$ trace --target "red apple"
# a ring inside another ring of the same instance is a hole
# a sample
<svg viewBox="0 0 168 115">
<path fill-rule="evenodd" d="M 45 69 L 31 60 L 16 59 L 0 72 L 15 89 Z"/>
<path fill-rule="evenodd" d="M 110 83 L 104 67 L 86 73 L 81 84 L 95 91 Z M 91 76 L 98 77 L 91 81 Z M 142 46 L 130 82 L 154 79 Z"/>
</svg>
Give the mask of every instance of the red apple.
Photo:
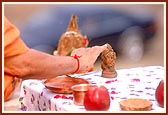
<svg viewBox="0 0 168 115">
<path fill-rule="evenodd" d="M 98 86 L 94 85 L 92 86 L 90 86 L 87 91 L 84 98 L 84 106 L 86 110 L 91 111 L 98 111 L 96 110 L 102 111 L 100 110 L 104 111 L 108 110 L 110 106 L 110 96 L 108 91 L 106 87 L 102 86 Z"/>
<path fill-rule="evenodd" d="M 161 80 L 158 86 L 157 87 L 156 91 L 155 92 L 155 97 L 157 102 L 160 107 L 164 107 L 164 80 Z"/>
</svg>

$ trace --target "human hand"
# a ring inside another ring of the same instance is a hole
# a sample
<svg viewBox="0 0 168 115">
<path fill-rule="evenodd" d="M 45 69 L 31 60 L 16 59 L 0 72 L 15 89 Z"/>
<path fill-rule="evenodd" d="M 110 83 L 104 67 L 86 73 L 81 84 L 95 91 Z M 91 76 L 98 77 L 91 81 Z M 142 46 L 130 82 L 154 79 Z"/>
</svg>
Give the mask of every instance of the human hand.
<svg viewBox="0 0 168 115">
<path fill-rule="evenodd" d="M 107 48 L 107 45 L 106 44 L 101 46 L 96 46 L 84 48 L 79 48 L 72 51 L 71 56 L 73 56 L 77 55 L 79 60 L 79 65 L 80 63 L 79 67 L 80 66 L 78 71 L 76 72 L 79 73 L 83 73 L 88 72 L 95 62 L 97 58 L 100 54 L 102 52 Z"/>
</svg>

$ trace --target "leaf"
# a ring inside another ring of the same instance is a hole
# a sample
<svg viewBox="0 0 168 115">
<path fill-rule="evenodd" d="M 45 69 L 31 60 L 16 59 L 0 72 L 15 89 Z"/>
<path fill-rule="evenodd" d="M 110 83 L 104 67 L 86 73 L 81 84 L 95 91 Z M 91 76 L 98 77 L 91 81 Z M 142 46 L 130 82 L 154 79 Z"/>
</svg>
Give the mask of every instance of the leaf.
<svg viewBox="0 0 168 115">
<path fill-rule="evenodd" d="M 19 101 L 23 101 L 24 97 L 20 97 L 19 100 Z"/>
</svg>

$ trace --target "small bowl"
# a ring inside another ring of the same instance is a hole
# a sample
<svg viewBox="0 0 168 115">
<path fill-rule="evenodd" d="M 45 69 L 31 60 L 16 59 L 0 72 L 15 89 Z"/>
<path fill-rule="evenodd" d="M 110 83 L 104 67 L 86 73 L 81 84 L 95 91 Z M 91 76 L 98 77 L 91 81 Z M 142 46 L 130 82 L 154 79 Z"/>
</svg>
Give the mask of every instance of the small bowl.
<svg viewBox="0 0 168 115">
<path fill-rule="evenodd" d="M 74 100 L 74 104 L 81 106 L 85 105 L 84 104 L 84 100 L 85 94 L 88 89 L 88 87 L 91 85 L 87 84 L 77 84 L 79 85 L 75 85 L 71 87 L 71 88 L 73 92 Z"/>
</svg>

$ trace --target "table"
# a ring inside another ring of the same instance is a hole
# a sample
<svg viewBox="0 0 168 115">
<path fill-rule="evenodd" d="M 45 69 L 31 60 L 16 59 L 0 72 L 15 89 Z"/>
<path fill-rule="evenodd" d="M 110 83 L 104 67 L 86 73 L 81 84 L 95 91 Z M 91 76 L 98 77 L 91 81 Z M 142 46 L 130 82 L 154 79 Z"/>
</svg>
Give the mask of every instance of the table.
<svg viewBox="0 0 168 115">
<path fill-rule="evenodd" d="M 101 77 L 101 71 L 97 72 L 95 71 L 84 74 L 79 74 L 73 75 L 76 77 L 83 78 L 87 80 L 93 84 L 100 84 L 105 86 L 108 90 L 110 94 L 111 99 L 111 103 L 110 107 L 109 112 L 116 112 L 121 111 L 118 102 L 121 100 L 133 97 L 144 98 L 150 100 L 153 104 L 151 112 L 152 111 L 164 111 L 165 108 L 162 108 L 158 106 L 155 98 L 155 91 L 161 79 L 164 79 L 165 73 L 164 67 L 160 66 L 148 66 L 146 67 L 139 67 L 135 68 L 125 69 L 116 70 L 118 74 L 119 75 L 115 78 L 105 78 Z M 86 111 L 84 107 L 85 106 L 78 106 L 73 103 L 73 95 L 71 94 L 57 94 L 53 92 L 48 89 L 42 84 L 42 80 L 35 80 L 29 79 L 31 80 L 24 80 L 22 83 L 21 87 L 21 91 L 19 99 L 19 110 L 24 111 L 61 111 L 82 112 Z"/>
</svg>

